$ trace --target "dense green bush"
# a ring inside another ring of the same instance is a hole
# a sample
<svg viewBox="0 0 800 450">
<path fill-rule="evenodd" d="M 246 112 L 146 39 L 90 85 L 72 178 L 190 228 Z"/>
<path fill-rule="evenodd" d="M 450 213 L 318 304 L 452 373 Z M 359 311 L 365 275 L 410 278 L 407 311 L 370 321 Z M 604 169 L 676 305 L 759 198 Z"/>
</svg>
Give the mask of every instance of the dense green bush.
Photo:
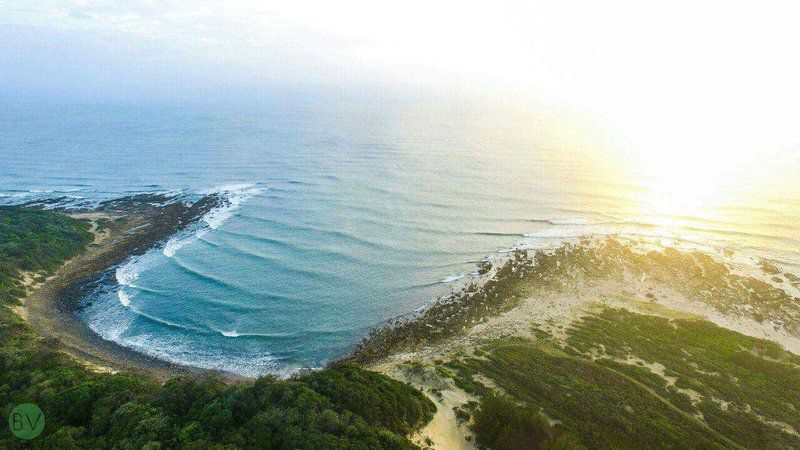
<svg viewBox="0 0 800 450">
<path fill-rule="evenodd" d="M 147 377 L 125 374 L 103 375 L 86 372 L 61 354 L 45 348 L 40 342 L 9 347 L 8 333 L 28 332 L 23 324 L 2 329 L 2 373 L 0 377 L 0 402 L 6 415 L 17 403 L 30 402 L 38 404 L 45 413 L 47 423 L 44 434 L 32 442 L 36 447 L 49 448 L 54 446 L 82 448 L 111 447 L 123 448 L 164 447 L 208 448 L 222 447 L 257 448 L 385 448 L 402 449 L 414 447 L 399 431 L 408 431 L 430 420 L 435 406 L 412 387 L 350 365 L 336 365 L 307 377 L 283 381 L 264 376 L 251 384 L 226 384 L 217 376 L 175 378 L 162 385 Z M 375 416 L 362 416 L 362 411 L 371 411 L 371 406 L 360 403 L 359 398 L 381 404 L 386 418 L 393 418 L 392 429 L 383 426 Z M 315 390 L 312 385 L 336 380 L 339 390 L 332 398 Z M 6 433 L 0 440 L 1 448 L 22 448 L 22 442 Z M 3 312 L 4 325 L 9 313 Z"/>
<path fill-rule="evenodd" d="M 481 407 L 474 414 L 477 443 L 499 449 L 509 443 L 522 449 L 542 435 L 542 423 L 534 414 L 540 411 L 570 432 L 589 448 L 800 448 L 800 439 L 794 431 L 800 429 L 800 358 L 776 344 L 722 328 L 704 320 L 651 316 L 618 309 L 603 309 L 583 317 L 566 330 L 566 341 L 560 341 L 541 329 L 534 330 L 534 338 L 505 338 L 484 342 L 480 358 L 464 356 L 444 363 L 457 386 L 481 398 Z M 497 388 L 490 388 L 477 380 L 480 376 L 490 379 Z M 498 391 L 511 398 L 511 402 L 492 397 Z"/>
<path fill-rule="evenodd" d="M 77 220 L 65 215 L 11 206 L 0 206 L 0 304 L 13 302 L 25 293 L 20 281 L 20 270 L 36 272 L 50 272 L 57 268 L 63 261 L 80 252 L 92 241 L 92 235 L 88 231 L 90 227 L 87 222 Z"/>
<path fill-rule="evenodd" d="M 403 435 L 430 421 L 435 410 L 433 403 L 412 387 L 344 362 L 290 381 L 264 377 L 248 384 L 226 384 L 216 375 L 175 378 L 162 385 L 150 377 L 132 373 L 100 374 L 89 372 L 58 349 L 58 342 L 41 338 L 6 306 L 0 305 L 0 407 L 5 418 L 18 403 L 29 402 L 39 405 L 47 418 L 43 434 L 27 443 L 12 436 L 6 427 L 0 437 L 0 448 L 117 448 L 121 449 L 198 448 L 410 449 L 416 447 Z M 13 301 L 23 293 L 16 282 L 20 270 L 49 271 L 82 249 L 89 240 L 86 224 L 57 213 L 11 208 L 0 208 L 0 273 L 13 282 L 3 287 L 3 300 Z"/>
<path fill-rule="evenodd" d="M 583 448 L 575 436 L 566 432 L 559 432 L 548 424 L 542 415 L 538 411 L 527 405 L 521 405 L 504 396 L 488 395 L 482 399 L 480 407 L 475 414 L 475 421 L 473 428 L 476 434 L 476 441 L 481 447 L 497 450 L 550 449 L 576 449 Z"/>
<path fill-rule="evenodd" d="M 435 410 L 432 403 L 426 402 L 423 394 L 417 391 L 410 393 L 406 387 L 380 374 L 361 370 L 355 364 L 342 363 L 331 366 L 331 369 L 314 373 L 303 380 L 315 391 L 332 399 L 339 407 L 353 412 L 364 418 L 369 424 L 386 428 L 396 433 L 405 434 L 427 423 Z"/>
</svg>

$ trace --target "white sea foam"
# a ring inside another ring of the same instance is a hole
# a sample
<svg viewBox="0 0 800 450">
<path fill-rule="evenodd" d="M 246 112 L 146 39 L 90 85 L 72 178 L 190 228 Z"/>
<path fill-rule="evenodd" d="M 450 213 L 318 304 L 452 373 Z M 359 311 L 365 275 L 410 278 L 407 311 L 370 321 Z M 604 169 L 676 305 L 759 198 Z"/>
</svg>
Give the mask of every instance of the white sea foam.
<svg viewBox="0 0 800 450">
<path fill-rule="evenodd" d="M 291 335 L 287 333 L 276 332 L 272 333 L 242 332 L 235 330 L 225 331 L 227 330 L 219 330 L 212 327 L 211 332 L 218 333 L 223 336 L 231 338 L 245 337 L 268 338 L 283 338 Z"/>
<path fill-rule="evenodd" d="M 447 276 L 440 280 L 440 283 L 447 283 L 455 281 L 465 277 L 467 275 L 464 273 L 459 273 L 461 274 L 456 274 Z"/>
<path fill-rule="evenodd" d="M 255 377 L 270 373 L 286 378 L 290 376 L 301 368 L 295 367 L 283 367 L 272 354 L 262 351 L 251 351 L 243 350 L 239 352 L 222 351 L 212 346 L 199 346 L 194 343 L 186 341 L 183 336 L 163 333 L 143 333 L 135 335 L 121 337 L 120 344 L 146 354 L 165 360 L 177 363 L 205 369 L 219 370 L 251 377 Z"/>
<path fill-rule="evenodd" d="M 225 204 L 211 211 L 204 216 L 203 220 L 211 229 L 215 229 L 231 217 L 241 204 L 264 190 L 255 186 L 257 185 L 252 184 L 237 184 L 221 186 L 214 190 L 225 197 Z"/>
<path fill-rule="evenodd" d="M 158 263 L 158 254 L 154 251 L 149 251 L 142 255 L 131 257 L 115 270 L 115 278 L 119 287 L 117 293 L 118 303 L 125 307 L 129 307 L 132 298 L 135 294 L 138 287 L 136 283 L 142 272 L 150 268 Z"/>
<path fill-rule="evenodd" d="M 90 329 L 102 337 L 139 352 L 168 361 L 206 369 L 220 370 L 254 377 L 270 373 L 283 377 L 291 376 L 299 367 L 286 367 L 268 352 L 261 350 L 243 350 L 239 352 L 231 352 L 219 349 L 212 345 L 208 345 L 201 338 L 197 341 L 187 340 L 182 332 L 169 328 L 163 328 L 156 331 L 152 329 L 137 327 L 134 333 L 132 326 L 141 314 L 130 308 L 125 307 L 108 296 L 101 296 L 85 309 L 81 313 Z"/>
<path fill-rule="evenodd" d="M 176 239 L 175 237 L 171 237 L 165 245 L 162 251 L 165 256 L 170 258 L 174 256 L 178 249 L 179 249 L 183 246 L 180 239 Z"/>
<path fill-rule="evenodd" d="M 115 278 L 119 287 L 117 291 L 117 297 L 121 305 L 127 308 L 130 307 L 131 301 L 137 288 L 136 282 L 139 278 L 141 273 L 154 265 L 157 261 L 156 254 L 152 251 L 130 258 L 115 270 Z"/>
<path fill-rule="evenodd" d="M 130 304 L 130 297 L 122 288 L 118 290 L 117 294 L 120 302 L 123 306 L 128 307 Z"/>
<path fill-rule="evenodd" d="M 158 250 L 151 250 L 142 255 L 131 257 L 116 269 L 115 278 L 119 286 L 113 304 L 108 298 L 104 301 L 99 301 L 85 310 L 85 314 L 91 329 L 103 337 L 152 355 L 182 363 L 187 363 L 201 367 L 215 368 L 234 371 L 240 373 L 248 373 L 243 364 L 227 365 L 221 360 L 202 363 L 175 358 L 151 348 L 145 348 L 154 336 L 138 336 L 132 339 L 124 336 L 136 316 L 151 317 L 131 308 L 132 292 L 142 272 L 164 260 L 159 258 Z M 171 237 L 161 250 L 162 255 L 173 257 L 178 250 L 208 233 L 211 229 L 215 229 L 235 214 L 235 210 L 245 202 L 264 190 L 252 184 L 222 186 L 210 192 L 218 193 L 222 198 L 222 204 L 206 214 L 196 228 L 188 232 Z M 273 359 L 269 356 L 262 356 L 260 367 L 254 368 L 252 374 L 263 374 L 268 366 L 274 372 Z M 220 332 L 224 336 L 234 338 L 241 334 L 233 330 Z M 184 327 L 155 318 L 150 319 L 180 328 Z"/>
<path fill-rule="evenodd" d="M 201 192 L 205 194 L 216 193 L 222 197 L 222 205 L 213 209 L 204 215 L 201 220 L 206 226 L 195 230 L 193 233 L 174 236 L 168 240 L 163 249 L 163 254 L 170 258 L 174 256 L 178 250 L 206 235 L 210 229 L 217 229 L 226 221 L 235 215 L 236 210 L 245 202 L 255 196 L 264 191 L 264 189 L 257 187 L 254 183 L 248 184 L 235 184 L 220 186 L 211 190 Z"/>
<path fill-rule="evenodd" d="M 567 230 L 559 228 L 553 228 L 539 231 L 531 233 L 527 233 L 523 235 L 526 238 L 562 238 L 579 237 L 587 233 L 582 230 Z"/>
<path fill-rule="evenodd" d="M 134 257 L 129 259 L 126 263 L 116 269 L 115 276 L 117 283 L 122 286 L 127 286 L 134 287 L 134 281 L 138 278 L 143 267 L 140 263 L 142 259 L 141 257 Z"/>
<path fill-rule="evenodd" d="M 81 311 L 81 315 L 89 328 L 105 339 L 118 342 L 124 334 L 130 327 L 135 317 L 135 315 L 130 308 L 122 304 L 118 291 L 117 296 L 105 295 L 93 299 L 93 302 Z"/>
<path fill-rule="evenodd" d="M 551 219 L 547 221 L 553 225 L 587 225 L 591 223 L 588 219 L 575 218 L 577 219 Z"/>
</svg>

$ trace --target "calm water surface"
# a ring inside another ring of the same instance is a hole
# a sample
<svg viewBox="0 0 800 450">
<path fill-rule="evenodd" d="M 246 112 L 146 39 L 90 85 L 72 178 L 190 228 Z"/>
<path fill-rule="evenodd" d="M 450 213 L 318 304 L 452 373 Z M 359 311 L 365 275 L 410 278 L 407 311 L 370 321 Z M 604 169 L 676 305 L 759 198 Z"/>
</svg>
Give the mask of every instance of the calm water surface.
<svg viewBox="0 0 800 450">
<path fill-rule="evenodd" d="M 683 239 L 713 246 L 726 246 L 771 259 L 790 270 L 800 269 L 800 154 L 787 152 L 755 166 L 724 164 L 725 170 L 687 165 L 668 170 L 620 149 L 589 121 L 550 112 L 523 112 L 476 104 L 416 102 L 329 102 L 309 107 L 266 102 L 259 105 L 76 105 L 54 104 L 0 104 L 0 202 L 11 203 L 62 195 L 93 201 L 143 191 L 198 193 L 218 191 L 230 198 L 232 205 L 207 217 L 201 228 L 171 239 L 165 246 L 121 265 L 82 313 L 89 326 L 106 339 L 172 361 L 246 374 L 286 373 L 300 367 L 317 367 L 344 353 L 371 328 L 392 317 L 413 311 L 464 279 L 482 258 L 527 241 L 588 233 L 618 233 Z"/>
</svg>

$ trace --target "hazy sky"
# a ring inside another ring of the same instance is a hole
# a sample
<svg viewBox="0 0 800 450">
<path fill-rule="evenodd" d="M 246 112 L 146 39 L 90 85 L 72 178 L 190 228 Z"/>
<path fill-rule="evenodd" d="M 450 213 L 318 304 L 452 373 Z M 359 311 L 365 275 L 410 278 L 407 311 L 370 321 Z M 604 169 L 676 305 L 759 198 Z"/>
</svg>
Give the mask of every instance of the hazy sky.
<svg viewBox="0 0 800 450">
<path fill-rule="evenodd" d="M 74 98 L 165 97 L 266 92 L 306 88 L 378 92 L 437 92 L 537 99 L 590 111 L 618 126 L 634 141 L 667 147 L 704 139 L 717 144 L 721 135 L 728 135 L 725 146 L 752 149 L 757 145 L 796 146 L 800 142 L 796 119 L 800 116 L 800 59 L 798 55 L 800 7 L 797 2 L 673 1 L 404 1 L 254 1 L 0 0 L 0 99 L 44 96 Z M 669 133 L 680 129 L 679 138 Z"/>
</svg>

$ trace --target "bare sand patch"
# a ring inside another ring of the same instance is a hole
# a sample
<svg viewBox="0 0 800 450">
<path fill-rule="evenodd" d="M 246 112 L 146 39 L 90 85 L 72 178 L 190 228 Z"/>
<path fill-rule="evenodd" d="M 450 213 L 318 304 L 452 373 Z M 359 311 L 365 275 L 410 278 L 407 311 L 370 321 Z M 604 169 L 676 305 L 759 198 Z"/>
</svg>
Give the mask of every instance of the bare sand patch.
<svg viewBox="0 0 800 450">
<path fill-rule="evenodd" d="M 558 341 L 565 342 L 570 328 L 576 320 L 605 308 L 622 308 L 637 313 L 673 318 L 694 318 L 707 320 L 719 326 L 749 336 L 774 341 L 795 354 L 800 354 L 800 336 L 797 317 L 797 289 L 785 275 L 776 280 L 772 274 L 759 271 L 757 259 L 730 252 L 721 252 L 712 259 L 703 254 L 665 250 L 649 243 L 627 241 L 614 248 L 610 261 L 599 260 L 602 265 L 608 263 L 610 275 L 590 276 L 591 266 L 586 266 L 585 252 L 576 254 L 580 264 L 573 267 L 569 256 L 551 259 L 547 274 L 535 277 L 525 288 L 526 295 L 517 301 L 514 307 L 495 314 L 487 314 L 462 331 L 457 330 L 442 338 L 433 339 L 417 348 L 385 358 L 371 368 L 411 383 L 426 392 L 437 389 L 450 393 L 435 400 L 438 406 L 446 406 L 448 410 L 438 412 L 432 424 L 423 431 L 436 444 L 449 445 L 461 442 L 461 446 L 435 448 L 468 448 L 469 441 L 454 438 L 460 433 L 469 433 L 451 412 L 451 403 L 467 400 L 441 385 L 452 380 L 437 375 L 433 369 L 425 379 L 408 378 L 404 367 L 419 365 L 425 367 L 462 355 L 472 355 L 484 343 L 503 338 L 514 337 L 535 340 L 537 330 L 544 331 Z M 703 400 L 697 391 L 675 387 L 677 379 L 667 374 L 663 365 L 631 357 L 616 362 L 643 366 L 663 379 L 665 383 L 687 396 L 694 405 Z M 481 287 L 468 287 L 464 297 L 481 295 Z M 510 270 L 509 276 L 523 278 L 524 269 Z M 491 388 L 491 380 L 476 380 Z M 601 245 L 602 239 L 594 239 L 590 245 Z M 450 308 L 445 318 L 453 317 Z M 494 276 L 495 269 L 483 279 Z M 432 323 L 443 320 L 435 317 Z"/>
</svg>

